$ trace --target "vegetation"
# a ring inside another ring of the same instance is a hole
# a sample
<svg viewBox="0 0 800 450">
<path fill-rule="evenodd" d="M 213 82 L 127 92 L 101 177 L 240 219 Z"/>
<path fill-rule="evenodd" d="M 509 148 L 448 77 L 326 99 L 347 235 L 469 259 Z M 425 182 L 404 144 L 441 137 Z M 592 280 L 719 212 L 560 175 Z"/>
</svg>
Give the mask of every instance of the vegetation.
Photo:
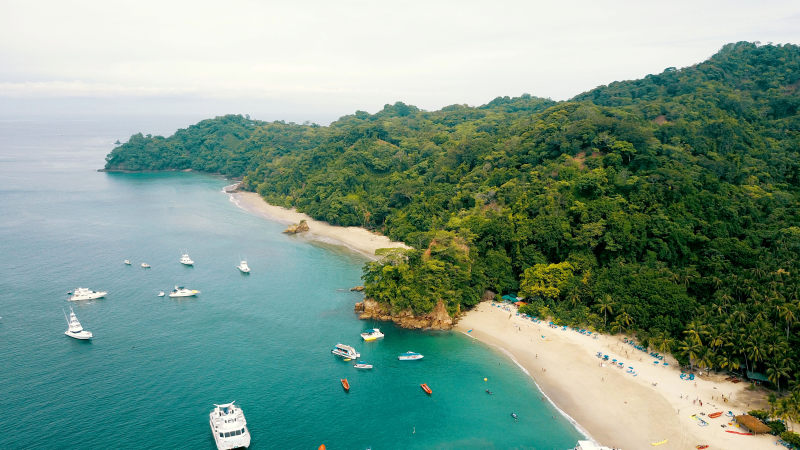
<svg viewBox="0 0 800 450">
<path fill-rule="evenodd" d="M 191 169 L 244 177 L 243 188 L 258 192 L 274 205 L 293 206 L 323 221 L 378 230 L 413 247 L 364 266 L 366 294 L 399 309 L 427 312 L 442 298 L 452 313 L 475 304 L 486 291 L 525 294 L 531 311 L 547 313 L 566 323 L 635 334 L 654 350 L 674 352 L 682 362 L 701 368 L 764 373 L 779 391 L 800 384 L 800 200 L 800 46 L 741 43 L 729 44 L 705 62 L 679 70 L 672 68 L 639 80 L 611 83 L 561 103 L 533 97 L 498 98 L 480 107 L 453 105 L 431 113 L 398 102 L 373 115 L 359 111 L 327 126 L 256 122 L 234 115 L 207 120 L 167 138 L 136 135 L 109 154 L 107 168 L 136 170 Z"/>
</svg>

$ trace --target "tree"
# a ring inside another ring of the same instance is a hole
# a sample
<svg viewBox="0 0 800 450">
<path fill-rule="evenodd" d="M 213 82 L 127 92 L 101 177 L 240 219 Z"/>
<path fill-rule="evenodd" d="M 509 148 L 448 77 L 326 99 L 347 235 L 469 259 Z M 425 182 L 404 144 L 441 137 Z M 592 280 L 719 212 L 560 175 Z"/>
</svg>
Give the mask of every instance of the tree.
<svg viewBox="0 0 800 450">
<path fill-rule="evenodd" d="M 574 268 L 569 262 L 563 262 L 556 264 L 538 264 L 525 270 L 522 277 L 520 291 L 523 296 L 532 298 L 539 297 L 557 299 L 573 274 Z"/>
<path fill-rule="evenodd" d="M 604 328 L 606 324 L 607 314 L 609 313 L 613 313 L 614 306 L 615 304 L 610 294 L 606 294 L 601 298 L 597 300 L 596 305 L 599 311 L 599 312 L 603 314 L 604 322 Z"/>
</svg>

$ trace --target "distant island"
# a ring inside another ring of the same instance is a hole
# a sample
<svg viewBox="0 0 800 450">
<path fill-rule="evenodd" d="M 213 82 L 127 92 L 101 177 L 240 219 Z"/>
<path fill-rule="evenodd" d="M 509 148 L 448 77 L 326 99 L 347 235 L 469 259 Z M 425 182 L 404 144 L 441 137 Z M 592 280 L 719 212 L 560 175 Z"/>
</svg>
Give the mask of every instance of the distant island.
<svg viewBox="0 0 800 450">
<path fill-rule="evenodd" d="M 596 330 L 635 335 L 641 345 L 673 354 L 689 369 L 720 369 L 763 380 L 780 392 L 800 385 L 800 138 L 800 47 L 793 45 L 763 45 L 743 42 L 728 44 L 706 61 L 683 69 L 670 68 L 639 80 L 614 82 L 561 102 L 530 96 L 500 97 L 482 106 L 453 105 L 431 112 L 398 102 L 374 114 L 358 111 L 325 126 L 255 121 L 235 114 L 206 120 L 166 137 L 137 134 L 108 154 L 106 171 L 193 170 L 242 177 L 242 189 L 259 193 L 270 204 L 289 207 L 335 225 L 364 227 L 410 245 L 412 249 L 394 249 L 364 266 L 364 294 L 388 314 L 424 316 L 440 310 L 454 317 L 485 299 L 508 295 L 526 299 L 519 312 Z"/>
</svg>

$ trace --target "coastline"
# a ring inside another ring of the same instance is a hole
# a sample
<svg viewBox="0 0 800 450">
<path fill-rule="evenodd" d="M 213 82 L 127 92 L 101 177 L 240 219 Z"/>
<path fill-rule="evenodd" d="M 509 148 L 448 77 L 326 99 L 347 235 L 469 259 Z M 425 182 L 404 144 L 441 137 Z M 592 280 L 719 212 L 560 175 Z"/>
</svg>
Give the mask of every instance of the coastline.
<svg viewBox="0 0 800 450">
<path fill-rule="evenodd" d="M 393 241 L 387 237 L 359 227 L 346 227 L 330 225 L 326 222 L 315 220 L 306 214 L 298 212 L 294 209 L 289 209 L 269 204 L 257 193 L 231 190 L 235 185 L 231 185 L 222 190 L 229 195 L 232 202 L 242 209 L 251 213 L 273 221 L 288 224 L 295 224 L 304 219 L 309 227 L 309 231 L 294 235 L 300 238 L 342 246 L 346 247 L 373 260 L 377 259 L 375 251 L 381 248 L 411 248 L 401 242 Z"/>
<path fill-rule="evenodd" d="M 752 409 L 764 409 L 767 405 L 764 393 L 747 390 L 748 383 L 732 383 L 720 375 L 702 376 L 690 382 L 680 379 L 680 370 L 674 360 L 669 359 L 669 366 L 655 365 L 652 357 L 623 342 L 621 337 L 603 335 L 587 336 L 570 329 L 552 328 L 545 322 L 536 323 L 517 314 L 513 307 L 485 302 L 463 315 L 454 329 L 505 353 L 531 377 L 542 392 L 580 431 L 599 444 L 627 450 L 651 447 L 655 443 L 666 442 L 657 446 L 662 449 L 684 449 L 707 443 L 711 448 L 742 449 L 774 448 L 776 438 L 770 435 L 744 436 L 724 432 L 739 429 L 730 425 L 726 415 L 714 420 L 702 415 L 718 411 L 732 411 L 737 415 Z M 612 367 L 595 356 L 598 351 L 625 362 L 625 369 Z M 709 423 L 703 428 L 691 416 L 695 414 Z M 626 371 L 629 366 L 633 366 L 636 376 Z M 722 395 L 729 397 L 727 403 L 721 400 Z"/>
</svg>

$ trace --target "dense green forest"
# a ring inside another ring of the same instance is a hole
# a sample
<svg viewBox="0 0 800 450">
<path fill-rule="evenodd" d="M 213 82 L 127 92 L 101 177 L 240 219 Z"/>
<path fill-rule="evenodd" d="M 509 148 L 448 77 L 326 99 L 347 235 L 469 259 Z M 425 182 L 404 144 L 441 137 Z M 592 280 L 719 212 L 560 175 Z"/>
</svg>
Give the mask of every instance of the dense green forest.
<svg viewBox="0 0 800 450">
<path fill-rule="evenodd" d="M 257 192 L 274 204 L 293 207 L 332 224 L 364 226 L 410 244 L 413 250 L 388 252 L 383 259 L 364 265 L 366 294 L 399 310 L 409 308 L 425 314 L 443 299 L 452 314 L 476 304 L 487 289 L 499 294 L 516 293 L 529 299 L 528 313 L 610 332 L 628 332 L 657 351 L 671 351 L 688 366 L 765 373 L 779 391 L 800 384 L 800 63 L 800 46 L 730 43 L 705 62 L 682 69 L 671 68 L 639 80 L 611 83 L 560 103 L 527 95 L 516 98 L 501 97 L 477 108 L 456 104 L 431 113 L 399 102 L 373 114 L 359 111 L 326 126 L 258 122 L 239 116 L 218 117 L 181 130 L 168 138 L 137 135 L 108 154 L 107 170 L 191 169 L 243 177 L 243 188 Z"/>
</svg>

